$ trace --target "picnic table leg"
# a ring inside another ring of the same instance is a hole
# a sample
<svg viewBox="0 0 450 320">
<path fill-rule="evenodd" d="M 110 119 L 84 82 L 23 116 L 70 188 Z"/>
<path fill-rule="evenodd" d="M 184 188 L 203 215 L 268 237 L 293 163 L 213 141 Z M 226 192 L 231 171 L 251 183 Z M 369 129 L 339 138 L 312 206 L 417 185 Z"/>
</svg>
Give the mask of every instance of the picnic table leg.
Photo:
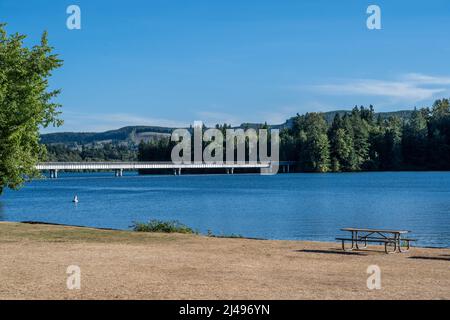
<svg viewBox="0 0 450 320">
<path fill-rule="evenodd" d="M 363 237 L 362 238 L 358 238 L 358 231 L 355 231 L 355 245 L 356 249 L 363 249 L 367 248 L 367 238 Z M 361 240 L 361 242 L 363 238 L 364 240 L 364 246 L 362 247 L 360 247 L 358 241 Z M 352 237 L 353 239 L 353 236 Z"/>
<path fill-rule="evenodd" d="M 352 238 L 351 243 L 351 247 L 353 250 L 354 246 L 354 231 L 351 231 L 351 240 Z"/>
<path fill-rule="evenodd" d="M 391 241 L 389 242 L 385 242 L 385 251 L 387 254 L 391 254 L 396 252 L 397 250 L 397 242 L 395 241 Z M 394 250 L 389 252 L 388 247 L 391 243 L 392 244 L 394 245 Z"/>
<path fill-rule="evenodd" d="M 359 249 L 358 247 L 357 236 L 358 232 L 356 231 L 353 232 L 352 230 L 352 249 Z"/>
<path fill-rule="evenodd" d="M 402 253 L 408 252 L 410 248 L 410 242 L 409 240 L 405 240 L 406 244 L 406 248 L 407 249 L 403 250 L 402 251 L 401 242 L 402 241 L 400 236 L 399 234 L 398 240 L 399 252 Z"/>
<path fill-rule="evenodd" d="M 351 248 L 347 249 L 345 247 L 345 241 L 347 240 L 343 239 L 341 240 L 342 242 L 342 250 L 345 251 L 352 251 L 354 249 L 353 246 Z"/>
<path fill-rule="evenodd" d="M 342 249 L 343 251 L 347 251 L 347 249 L 345 247 L 345 240 L 342 240 Z M 351 248 L 349 251 L 352 250 Z"/>
<path fill-rule="evenodd" d="M 401 235 L 399 234 L 397 235 L 398 243 L 398 249 L 399 253 L 402 253 L 401 244 Z"/>
<path fill-rule="evenodd" d="M 357 249 L 363 249 L 367 248 L 367 237 L 363 235 L 363 236 L 358 238 L 358 234 L 356 232 L 356 245 Z M 359 241 L 363 241 L 364 239 L 364 245 L 362 246 L 359 245 Z"/>
<path fill-rule="evenodd" d="M 360 249 L 358 241 L 359 240 L 358 237 L 358 231 L 356 231 L 355 234 L 355 243 L 356 249 L 360 250 L 358 249 Z"/>
</svg>

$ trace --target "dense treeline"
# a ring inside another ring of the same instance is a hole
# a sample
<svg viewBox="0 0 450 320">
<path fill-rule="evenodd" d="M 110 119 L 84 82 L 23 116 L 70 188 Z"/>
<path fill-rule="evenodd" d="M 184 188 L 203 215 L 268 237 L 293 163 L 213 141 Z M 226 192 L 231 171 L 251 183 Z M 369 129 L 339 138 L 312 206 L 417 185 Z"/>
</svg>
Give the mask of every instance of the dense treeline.
<svg viewBox="0 0 450 320">
<path fill-rule="evenodd" d="M 171 154 L 172 150 L 177 143 L 168 139 L 163 139 L 146 142 L 140 142 L 138 149 L 138 161 L 171 161 Z M 224 137 L 226 137 L 226 129 L 232 129 L 232 125 L 225 124 L 221 125 L 217 124 L 215 128 L 221 131 Z M 194 139 L 195 138 L 191 137 L 191 161 L 195 160 L 194 159 Z M 206 141 L 202 141 L 202 151 L 211 143 Z M 246 157 L 247 162 L 248 160 L 248 140 L 245 141 Z M 268 129 L 267 123 L 256 126 L 259 128 L 264 129 Z M 226 157 L 226 153 L 225 142 L 223 148 L 223 160 L 225 161 Z M 244 124 L 242 128 L 245 130 L 249 129 L 251 127 Z M 237 149 L 235 145 L 235 160 L 237 157 Z M 203 125 L 202 132 L 208 129 Z M 192 136 L 193 135 L 192 128 L 190 128 Z M 270 137 L 268 137 L 268 138 L 270 142 Z M 215 152 L 212 153 L 215 155 Z"/>
<path fill-rule="evenodd" d="M 450 170 L 450 107 L 448 98 L 435 101 L 432 108 L 424 108 L 413 112 L 408 120 L 398 118 L 394 116 L 387 119 L 376 118 L 372 105 L 368 108 L 362 107 L 355 107 L 352 112 L 341 116 L 337 114 L 331 124 L 327 124 L 321 113 L 310 113 L 303 115 L 297 115 L 292 129 L 287 129 L 281 133 L 281 160 L 295 159 L 299 161 L 299 171 L 321 172 L 392 170 Z"/>
<path fill-rule="evenodd" d="M 47 145 L 47 161 L 63 162 L 98 161 L 135 161 L 137 158 L 137 153 L 135 149 L 125 145 L 117 145 L 109 143 L 98 146 L 82 146 L 77 149 L 70 148 L 62 144 L 52 145 Z"/>
<path fill-rule="evenodd" d="M 141 142 L 138 147 L 138 161 L 171 161 L 171 152 L 175 144 L 169 139 L 161 139 L 161 140 L 146 142 Z"/>
</svg>

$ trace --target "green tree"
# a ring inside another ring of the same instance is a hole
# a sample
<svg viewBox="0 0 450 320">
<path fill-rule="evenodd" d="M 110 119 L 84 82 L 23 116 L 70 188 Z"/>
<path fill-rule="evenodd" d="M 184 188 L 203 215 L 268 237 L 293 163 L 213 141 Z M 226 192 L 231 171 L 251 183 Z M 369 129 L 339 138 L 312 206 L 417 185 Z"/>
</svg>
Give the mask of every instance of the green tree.
<svg viewBox="0 0 450 320">
<path fill-rule="evenodd" d="M 439 119 L 444 118 L 450 116 L 450 103 L 449 99 L 440 99 L 435 101 L 432 107 L 432 117 L 436 119 Z"/>
<path fill-rule="evenodd" d="M 350 135 L 343 129 L 339 127 L 335 132 L 331 138 L 331 151 L 332 157 L 333 171 L 352 171 L 353 147 L 353 141 Z"/>
<path fill-rule="evenodd" d="M 329 133 L 330 149 L 331 163 L 331 167 L 332 171 L 352 171 L 354 168 L 355 159 L 354 152 L 354 148 L 352 134 L 351 129 L 348 125 L 348 122 L 340 117 L 337 113 L 330 128 Z"/>
<path fill-rule="evenodd" d="M 52 70 L 61 66 L 62 62 L 56 55 L 52 54 L 53 48 L 48 45 L 47 32 L 42 35 L 40 44 L 30 48 L 25 47 L 23 43 L 25 36 L 17 33 L 10 35 L 6 33 L 4 24 L 0 24 L 0 194 L 5 187 L 16 189 L 26 180 L 37 176 L 38 172 L 35 168 L 36 163 L 45 156 L 45 147 L 39 144 L 39 128 L 51 125 L 59 126 L 62 122 L 58 118 L 58 108 L 61 106 L 51 101 L 58 94 L 60 90 L 49 90 L 48 79 L 51 75 Z"/>
<path fill-rule="evenodd" d="M 429 157 L 429 164 L 432 169 L 443 170 L 450 170 L 450 106 L 449 99 L 436 100 L 431 110 L 431 114 L 428 125 L 429 139 L 429 145 L 428 149 Z"/>
<path fill-rule="evenodd" d="M 175 144 L 174 142 L 167 138 L 163 138 L 161 139 L 147 142 L 141 141 L 138 147 L 138 161 L 171 161 L 171 152 Z"/>
<path fill-rule="evenodd" d="M 295 130 L 297 131 L 300 155 L 300 165 L 302 169 L 306 171 L 325 172 L 329 171 L 330 165 L 329 143 L 327 133 L 327 126 L 322 113 L 307 113 L 306 115 L 297 117 L 299 118 L 295 120 Z"/>
<path fill-rule="evenodd" d="M 419 169 L 427 166 L 427 155 L 428 133 L 427 121 L 424 115 L 424 110 L 419 111 L 415 108 L 410 119 L 405 125 L 403 130 L 402 145 L 402 153 L 405 166 L 412 169 Z"/>
<path fill-rule="evenodd" d="M 402 124 L 399 118 L 394 116 L 388 119 L 384 137 L 384 151 L 382 155 L 381 168 L 384 170 L 397 170 L 401 168 L 402 160 L 402 148 L 401 144 L 402 140 Z"/>
<path fill-rule="evenodd" d="M 291 134 L 290 133 L 288 129 L 283 129 L 280 133 L 280 158 L 281 161 L 290 161 L 297 158 L 296 149 L 297 148 L 296 141 L 293 135 Z"/>
<path fill-rule="evenodd" d="M 354 170 L 360 170 L 364 168 L 369 160 L 369 151 L 370 147 L 369 142 L 369 138 L 370 126 L 368 122 L 366 117 L 362 117 L 362 114 L 369 116 L 371 113 L 366 113 L 364 108 L 362 107 L 359 109 L 356 107 L 352 110 L 351 119 L 353 134 L 353 138 L 355 157 L 356 156 Z"/>
<path fill-rule="evenodd" d="M 379 115 L 375 124 L 371 128 L 369 135 L 369 160 L 366 165 L 366 170 L 380 170 L 381 164 L 381 155 L 384 145 L 385 126 L 384 121 Z"/>
</svg>

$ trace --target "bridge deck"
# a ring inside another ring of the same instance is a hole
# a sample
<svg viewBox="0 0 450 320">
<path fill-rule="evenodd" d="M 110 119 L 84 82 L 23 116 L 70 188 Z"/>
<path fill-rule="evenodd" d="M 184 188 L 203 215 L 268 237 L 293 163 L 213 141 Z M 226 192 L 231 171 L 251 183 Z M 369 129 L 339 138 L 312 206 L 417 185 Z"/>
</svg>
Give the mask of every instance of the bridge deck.
<svg viewBox="0 0 450 320">
<path fill-rule="evenodd" d="M 36 169 L 41 170 L 122 170 L 155 169 L 197 169 L 220 168 L 270 168 L 273 164 L 284 165 L 291 165 L 294 163 L 286 161 L 287 162 L 281 162 L 273 163 L 275 162 L 241 163 L 194 163 L 179 163 L 179 164 L 171 162 L 52 162 L 40 163 L 36 165 Z"/>
</svg>

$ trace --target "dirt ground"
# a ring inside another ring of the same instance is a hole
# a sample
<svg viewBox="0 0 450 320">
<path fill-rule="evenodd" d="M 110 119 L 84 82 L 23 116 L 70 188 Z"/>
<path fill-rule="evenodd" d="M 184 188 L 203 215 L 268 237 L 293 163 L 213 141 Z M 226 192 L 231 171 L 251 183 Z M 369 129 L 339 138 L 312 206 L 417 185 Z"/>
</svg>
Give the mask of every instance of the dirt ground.
<svg viewBox="0 0 450 320">
<path fill-rule="evenodd" d="M 450 299 L 450 249 L 434 249 L 414 248 L 408 253 L 386 255 L 380 247 L 373 250 L 347 253 L 342 252 L 338 243 L 330 243 L 214 238 L 195 235 L 169 234 L 153 234 L 60 226 L 7 223 L 0 223 L 0 299 Z M 68 290 L 66 282 L 69 276 L 66 272 L 69 265 L 78 265 L 81 271 L 81 289 Z M 368 290 L 367 285 L 367 268 L 371 265 L 377 265 L 381 271 L 381 289 Z"/>
</svg>

